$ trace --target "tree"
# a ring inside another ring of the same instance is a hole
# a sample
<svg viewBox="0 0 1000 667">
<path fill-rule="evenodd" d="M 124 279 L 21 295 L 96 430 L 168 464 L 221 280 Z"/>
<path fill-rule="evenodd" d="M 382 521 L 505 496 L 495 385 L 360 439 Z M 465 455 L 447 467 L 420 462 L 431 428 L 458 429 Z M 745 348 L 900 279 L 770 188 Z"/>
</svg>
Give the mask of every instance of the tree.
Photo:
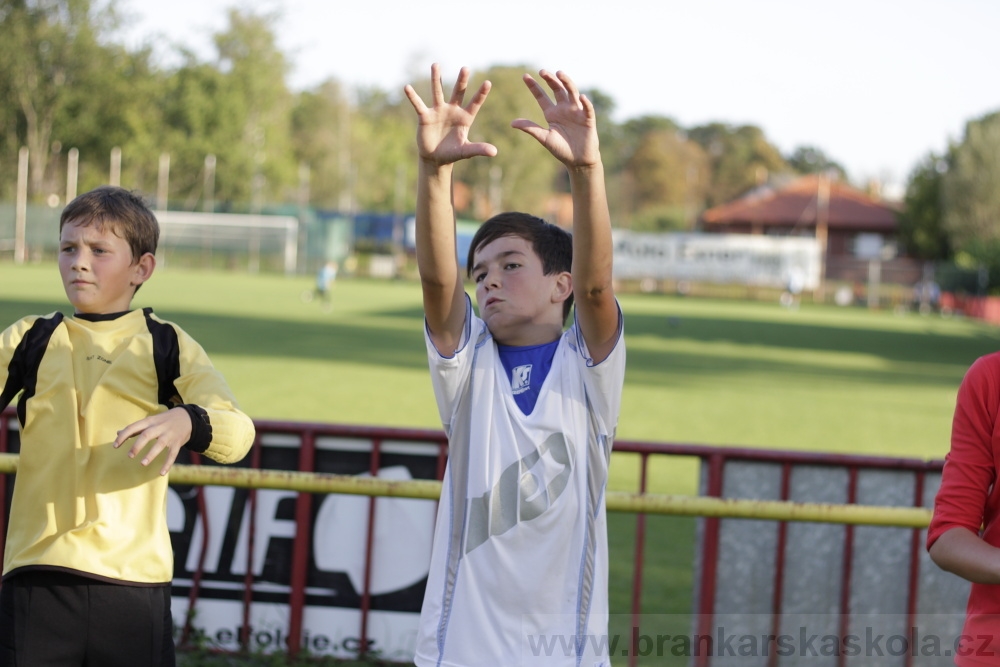
<svg viewBox="0 0 1000 667">
<path fill-rule="evenodd" d="M 776 147 L 768 142 L 762 130 L 752 125 L 734 127 L 720 123 L 713 123 L 692 128 L 688 132 L 688 136 L 703 147 L 710 157 L 711 181 L 707 194 L 707 206 L 713 206 L 730 201 L 752 188 L 765 182 L 771 174 L 789 172 L 789 168 Z"/>
<path fill-rule="evenodd" d="M 230 120 L 239 117 L 244 111 L 241 100 L 231 94 L 223 73 L 213 65 L 199 62 L 192 52 L 184 52 L 185 63 L 166 78 L 162 93 L 162 115 L 165 130 L 161 148 L 170 154 L 170 198 L 180 197 L 184 209 L 203 208 L 207 197 L 215 198 L 214 185 L 210 185 L 212 192 L 206 192 L 204 167 L 207 156 L 223 152 L 225 148 L 240 141 L 241 127 Z"/>
<path fill-rule="evenodd" d="M 102 10 L 95 10 L 90 0 L 0 0 L 0 77 L 3 81 L 0 88 L 14 99 L 20 119 L 16 122 L 16 133 L 28 148 L 30 169 L 29 189 L 34 196 L 43 194 L 52 143 L 52 136 L 57 119 L 74 95 L 87 88 L 80 82 L 93 79 L 93 72 L 111 59 L 100 39 L 117 25 L 114 3 L 110 0 Z M 11 123 L 8 106 L 6 122 L 0 123 L 10 133 Z M 89 95 L 100 95 L 100 88 L 88 89 Z"/>
<path fill-rule="evenodd" d="M 390 95 L 378 89 L 367 89 L 358 92 L 358 101 L 351 133 L 352 159 L 355 199 L 360 208 L 384 212 L 410 210 L 415 206 L 415 190 L 410 185 L 416 179 L 416 162 L 413 152 L 415 127 L 412 106 L 398 94 Z"/>
<path fill-rule="evenodd" d="M 236 114 L 227 120 L 239 132 L 235 142 L 217 146 L 216 151 L 220 164 L 218 186 L 220 198 L 233 202 L 249 202 L 251 210 L 258 210 L 267 199 L 296 200 L 297 168 L 292 159 L 290 137 L 292 97 L 286 83 L 288 68 L 287 58 L 277 47 L 275 34 L 276 14 L 258 14 L 231 8 L 228 29 L 214 36 L 222 79 L 223 94 L 231 96 L 236 103 L 231 108 Z"/>
<path fill-rule="evenodd" d="M 677 130 L 656 128 L 649 131 L 639 139 L 638 144 L 626 163 L 625 168 L 634 207 L 632 228 L 642 227 L 650 230 L 681 229 L 689 227 L 702 203 L 708 183 L 708 158 L 703 149 Z"/>
<path fill-rule="evenodd" d="M 944 227 L 950 235 L 956 251 L 981 265 L 989 268 L 993 283 L 1000 283 L 1000 112 L 996 112 L 968 122 L 962 141 L 952 148 L 949 170 L 943 175 L 942 190 Z"/>
<path fill-rule="evenodd" d="M 534 139 L 510 126 L 511 121 L 519 117 L 531 118 L 540 124 L 544 124 L 536 102 L 522 81 L 523 74 L 537 72 L 538 68 L 522 65 L 518 66 L 495 66 L 482 73 L 473 73 L 471 88 L 484 79 L 489 79 L 493 86 L 491 94 L 481 109 L 472 128 L 471 141 L 489 141 L 499 149 L 495 158 L 464 161 L 455 167 L 456 177 L 469 185 L 474 193 L 471 210 L 463 212 L 481 219 L 504 210 L 522 210 L 545 218 L 545 199 L 552 191 L 561 167 Z"/>
<path fill-rule="evenodd" d="M 307 166 L 310 171 L 310 202 L 314 205 L 326 208 L 345 209 L 349 206 L 351 145 L 350 141 L 352 124 L 353 109 L 342 86 L 334 80 L 328 80 L 312 90 L 302 92 L 297 96 L 291 116 L 291 137 L 294 153 L 298 162 Z"/>
<path fill-rule="evenodd" d="M 786 161 L 791 169 L 800 174 L 835 173 L 839 180 L 847 181 L 847 175 L 843 166 L 829 157 L 819 148 L 812 146 L 799 146 L 788 156 Z"/>
<path fill-rule="evenodd" d="M 951 256 L 950 238 L 943 224 L 942 186 L 948 167 L 948 159 L 929 152 L 910 174 L 903 203 L 903 209 L 899 221 L 899 229 L 900 237 L 910 254 L 925 260 L 942 260 Z"/>
</svg>

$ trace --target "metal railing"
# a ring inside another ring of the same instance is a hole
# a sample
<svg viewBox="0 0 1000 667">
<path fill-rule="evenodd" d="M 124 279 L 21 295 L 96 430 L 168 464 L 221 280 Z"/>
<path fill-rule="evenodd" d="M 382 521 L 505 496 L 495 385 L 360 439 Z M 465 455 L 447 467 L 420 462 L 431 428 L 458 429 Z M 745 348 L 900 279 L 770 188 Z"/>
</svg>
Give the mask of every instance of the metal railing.
<svg viewBox="0 0 1000 667">
<path fill-rule="evenodd" d="M 922 506 L 924 475 L 941 469 L 941 461 L 775 451 L 701 445 L 616 441 L 614 451 L 639 455 L 638 492 L 607 492 L 607 511 L 636 514 L 633 575 L 630 612 L 635 628 L 639 624 L 643 588 L 647 515 L 701 516 L 704 522 L 698 547 L 700 564 L 696 601 L 698 631 L 710 631 L 715 602 L 721 519 L 727 518 L 764 519 L 780 522 L 773 613 L 780 615 L 780 592 L 783 573 L 786 522 L 812 522 L 846 524 L 844 569 L 849 578 L 854 525 L 889 526 L 913 529 L 910 563 L 910 613 L 915 613 L 920 532 L 930 520 L 930 510 Z M 369 497 L 365 552 L 364 584 L 360 593 L 357 653 L 363 657 L 369 644 L 369 622 L 372 609 L 371 576 L 374 553 L 375 499 L 381 497 L 437 500 L 446 463 L 447 443 L 442 431 L 257 420 L 257 441 L 245 466 L 177 465 L 170 473 L 170 484 L 197 487 L 202 534 L 200 554 L 189 592 L 189 611 L 198 604 L 209 531 L 204 492 L 206 485 L 248 489 L 249 516 L 248 553 L 253 553 L 257 490 L 276 489 L 295 491 L 295 528 L 290 561 L 289 621 L 286 636 L 288 653 L 293 657 L 300 652 L 308 573 L 314 494 L 349 494 Z M 846 467 L 850 472 L 847 504 L 806 503 L 789 501 L 789 479 L 795 465 Z M 918 478 L 912 507 L 854 505 L 858 471 L 868 469 L 911 470 Z M 782 466 L 782 490 L 780 500 L 722 498 L 727 464 L 739 461 L 763 462 Z M 693 457 L 701 463 L 704 496 L 648 494 L 651 457 Z M 436 452 L 433 468 L 438 479 L 378 480 L 388 442 L 393 453 L 406 444 L 432 446 Z M 316 471 L 317 441 L 325 439 L 350 441 L 368 453 L 367 477 Z M 10 474 L 16 471 L 17 455 L 10 452 L 10 434 L 17 429 L 13 410 L 0 414 L 0 535 L 5 533 Z M 295 470 L 262 469 L 262 454 L 270 437 L 292 438 L 296 461 Z M 254 577 L 248 565 L 243 588 L 243 622 L 238 642 L 243 650 L 249 648 L 250 613 L 254 600 Z M 181 634 L 182 643 L 192 638 L 191 614 Z M 846 589 L 841 607 L 847 618 Z M 636 664 L 636 655 L 631 654 L 629 664 Z M 696 664 L 709 665 L 707 657 Z"/>
</svg>

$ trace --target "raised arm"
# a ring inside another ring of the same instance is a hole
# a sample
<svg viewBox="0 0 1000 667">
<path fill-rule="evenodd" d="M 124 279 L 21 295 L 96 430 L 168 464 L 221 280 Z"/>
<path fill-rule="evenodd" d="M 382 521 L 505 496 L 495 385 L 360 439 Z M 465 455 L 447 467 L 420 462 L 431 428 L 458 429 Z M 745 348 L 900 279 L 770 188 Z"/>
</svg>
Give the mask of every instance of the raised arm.
<svg viewBox="0 0 1000 667">
<path fill-rule="evenodd" d="M 551 99 L 539 83 L 526 73 L 523 80 L 543 111 L 548 129 L 526 119 L 516 119 L 511 126 L 532 136 L 568 168 L 573 202 L 573 250 L 572 273 L 575 307 L 581 332 L 595 362 L 603 361 L 613 349 L 618 336 L 619 316 L 612 283 L 612 264 L 613 250 L 610 219 L 597 131 L 595 110 L 590 100 L 578 90 L 571 78 L 563 72 L 552 73 L 542 70 L 538 73 L 552 91 Z"/>
<path fill-rule="evenodd" d="M 409 84 L 403 89 L 418 115 L 417 144 L 419 157 L 416 218 L 416 253 L 423 294 L 425 316 L 430 337 L 440 354 L 451 356 L 459 344 L 465 314 L 464 289 L 457 258 L 454 209 L 452 199 L 452 174 L 454 161 L 479 156 L 495 156 L 498 150 L 491 144 L 468 142 L 468 134 L 476 114 L 489 93 L 490 82 L 483 82 L 467 105 L 463 103 L 470 76 L 468 68 L 461 69 L 450 99 L 445 101 L 439 67 L 436 63 L 432 68 L 432 106 L 428 107 Z"/>
</svg>

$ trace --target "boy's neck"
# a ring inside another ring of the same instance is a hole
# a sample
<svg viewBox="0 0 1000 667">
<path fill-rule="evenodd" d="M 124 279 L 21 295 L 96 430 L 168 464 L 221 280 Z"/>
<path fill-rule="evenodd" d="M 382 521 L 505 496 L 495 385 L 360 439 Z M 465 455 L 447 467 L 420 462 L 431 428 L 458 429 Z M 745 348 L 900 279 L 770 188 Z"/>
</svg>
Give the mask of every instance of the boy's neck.
<svg viewBox="0 0 1000 667">
<path fill-rule="evenodd" d="M 501 345 L 513 347 L 525 347 L 541 345 L 553 342 L 559 339 L 563 332 L 562 326 L 547 324 L 521 326 L 514 331 L 503 332 L 499 335 L 491 330 L 491 334 L 496 342 Z"/>
<path fill-rule="evenodd" d="M 74 318 L 90 321 L 109 321 L 117 319 L 133 311 L 132 310 L 128 310 L 109 313 L 86 313 L 74 312 Z"/>
</svg>

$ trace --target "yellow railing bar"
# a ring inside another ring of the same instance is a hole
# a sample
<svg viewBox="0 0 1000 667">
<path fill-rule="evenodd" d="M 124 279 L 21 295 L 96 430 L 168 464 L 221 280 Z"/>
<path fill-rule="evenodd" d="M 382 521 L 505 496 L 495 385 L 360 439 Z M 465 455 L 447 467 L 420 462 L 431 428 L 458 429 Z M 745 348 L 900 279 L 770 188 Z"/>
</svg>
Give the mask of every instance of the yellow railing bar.
<svg viewBox="0 0 1000 667">
<path fill-rule="evenodd" d="M 931 511 L 927 508 L 832 504 L 655 494 L 643 494 L 609 491 L 606 498 L 607 510 L 613 512 L 642 513 L 666 515 L 809 522 L 913 528 L 924 528 L 930 523 Z M 333 474 L 218 466 L 175 465 L 169 474 L 170 483 L 200 486 L 225 486 L 245 488 L 278 489 L 312 493 L 326 493 L 438 500 L 442 483 L 431 480 L 394 480 Z M 0 474 L 16 472 L 18 456 L 14 454 L 0 454 Z"/>
</svg>

